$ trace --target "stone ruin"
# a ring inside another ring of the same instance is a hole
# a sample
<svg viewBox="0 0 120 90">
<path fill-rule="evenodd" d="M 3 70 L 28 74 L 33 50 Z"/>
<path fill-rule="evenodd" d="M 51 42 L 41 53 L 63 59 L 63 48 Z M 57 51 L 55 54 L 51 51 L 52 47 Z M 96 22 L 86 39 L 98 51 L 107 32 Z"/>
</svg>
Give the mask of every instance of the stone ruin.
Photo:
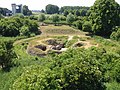
<svg viewBox="0 0 120 90">
<path fill-rule="evenodd" d="M 52 39 L 50 39 L 46 41 L 48 45 L 51 45 L 50 49 L 55 50 L 62 50 L 60 49 L 64 48 L 64 44 L 57 41 L 58 40 Z"/>
</svg>

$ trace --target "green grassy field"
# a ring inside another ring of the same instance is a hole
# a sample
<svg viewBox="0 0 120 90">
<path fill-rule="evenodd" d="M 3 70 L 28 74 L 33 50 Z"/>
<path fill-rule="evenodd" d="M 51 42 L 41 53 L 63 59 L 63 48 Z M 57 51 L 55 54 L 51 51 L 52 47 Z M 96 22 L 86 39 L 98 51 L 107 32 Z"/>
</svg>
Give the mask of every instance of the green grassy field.
<svg viewBox="0 0 120 90">
<path fill-rule="evenodd" d="M 40 29 L 41 30 L 43 35 L 82 35 L 80 36 L 84 35 L 84 37 L 86 33 L 87 35 L 87 33 L 81 31 L 73 28 L 69 26 L 65 25 L 59 26 L 49 25 L 47 26 L 41 26 Z"/>
</svg>

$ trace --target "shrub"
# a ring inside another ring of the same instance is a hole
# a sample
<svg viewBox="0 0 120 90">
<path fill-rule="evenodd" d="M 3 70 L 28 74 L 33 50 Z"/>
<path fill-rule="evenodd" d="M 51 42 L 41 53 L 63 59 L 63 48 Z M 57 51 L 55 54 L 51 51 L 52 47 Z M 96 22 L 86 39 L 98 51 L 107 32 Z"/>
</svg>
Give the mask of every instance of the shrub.
<svg viewBox="0 0 120 90">
<path fill-rule="evenodd" d="M 46 18 L 44 14 L 40 14 L 38 17 L 38 21 L 43 22 Z"/>
<path fill-rule="evenodd" d="M 99 62 L 101 59 L 102 54 L 103 56 L 103 51 L 99 49 L 100 50 L 98 50 L 94 48 L 87 50 L 85 50 L 77 48 L 78 49 L 71 49 L 66 52 L 65 52 L 60 55 L 54 57 L 53 60 L 49 60 L 52 61 L 47 63 L 48 64 L 32 66 L 27 67 L 21 76 L 17 79 L 15 81 L 13 85 L 13 89 L 11 90 L 29 89 L 33 89 L 38 90 L 36 89 L 47 90 L 85 90 L 104 90 L 104 86 L 102 80 L 102 72 L 100 71 Z"/>
<path fill-rule="evenodd" d="M 67 23 L 71 25 L 75 20 L 75 19 L 74 15 L 70 13 L 71 14 L 68 14 L 66 19 Z"/>
<path fill-rule="evenodd" d="M 120 39 L 120 28 L 118 28 L 117 31 L 112 32 L 112 34 L 110 36 L 111 39 L 119 41 Z"/>
<path fill-rule="evenodd" d="M 90 22 L 89 21 L 85 21 L 82 26 L 82 30 L 87 32 L 91 32 L 92 30 L 92 26 Z"/>
<path fill-rule="evenodd" d="M 79 19 L 78 21 L 73 22 L 73 26 L 75 26 L 77 28 L 82 30 L 82 23 Z"/>
</svg>

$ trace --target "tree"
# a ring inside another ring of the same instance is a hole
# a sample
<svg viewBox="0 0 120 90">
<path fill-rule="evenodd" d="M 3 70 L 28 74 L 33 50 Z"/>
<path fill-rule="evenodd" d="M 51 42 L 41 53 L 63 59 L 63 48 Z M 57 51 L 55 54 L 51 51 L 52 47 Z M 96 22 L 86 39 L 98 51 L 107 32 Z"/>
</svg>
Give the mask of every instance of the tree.
<svg viewBox="0 0 120 90">
<path fill-rule="evenodd" d="M 20 34 L 22 36 L 28 36 L 29 38 L 30 34 L 28 26 L 25 26 L 25 25 L 21 27 Z"/>
<path fill-rule="evenodd" d="M 82 30 L 87 32 L 91 32 L 92 30 L 92 26 L 90 22 L 89 21 L 85 21 L 82 26 Z"/>
<path fill-rule="evenodd" d="M 57 24 L 55 23 L 59 21 L 59 17 L 56 13 L 55 15 L 52 15 L 52 20 L 55 24 L 55 25 Z"/>
<path fill-rule="evenodd" d="M 120 24 L 120 15 L 119 17 L 120 11 L 120 5 L 116 2 L 114 1 L 116 0 L 96 0 L 93 6 L 91 7 L 90 12 L 89 19 L 91 20 L 93 28 L 92 26 L 92 28 L 93 32 L 98 35 L 102 35 L 109 36 L 112 32 L 112 28 L 116 27 L 114 26 L 119 26 Z"/>
<path fill-rule="evenodd" d="M 119 41 L 120 39 L 120 27 L 115 29 L 117 30 L 113 32 L 112 33 L 110 36 L 111 39 Z"/>
<path fill-rule="evenodd" d="M 24 5 L 23 8 L 23 14 L 25 15 L 29 15 L 27 16 L 32 15 L 32 13 L 29 9 L 28 6 Z"/>
<path fill-rule="evenodd" d="M 80 14 L 79 10 L 76 10 L 75 13 L 76 16 L 80 16 Z"/>
<path fill-rule="evenodd" d="M 52 14 L 59 13 L 59 7 L 55 5 L 49 4 L 46 6 L 46 13 L 48 14 Z"/>
<path fill-rule="evenodd" d="M 75 19 L 74 15 L 70 13 L 71 14 L 67 15 L 66 21 L 71 25 L 73 23 Z"/>
<path fill-rule="evenodd" d="M 64 16 L 67 16 L 69 14 L 68 10 L 65 10 L 63 13 Z"/>
<path fill-rule="evenodd" d="M 73 25 L 79 29 L 82 30 L 82 22 L 79 20 L 78 20 L 74 22 L 73 21 Z"/>
<path fill-rule="evenodd" d="M 43 22 L 46 18 L 44 14 L 40 14 L 38 17 L 38 21 Z"/>
<path fill-rule="evenodd" d="M 0 14 L 0 19 L 4 18 L 2 14 Z"/>
<path fill-rule="evenodd" d="M 11 17 L 9 18 L 5 18 L 0 20 L 0 34 L 1 36 L 5 36 L 10 37 L 8 36 L 13 37 L 20 35 L 22 25 L 23 26 L 25 26 L 29 28 L 29 32 L 26 28 L 25 32 L 26 30 L 26 33 L 30 33 L 31 35 L 31 33 L 38 34 L 39 30 L 38 32 L 38 23 L 36 21 L 28 19 L 16 17 Z M 22 35 L 24 35 L 23 33 Z"/>
<path fill-rule="evenodd" d="M 13 42 L 12 41 L 8 41 L 0 40 L 0 64 L 3 70 L 4 69 L 9 69 L 12 65 L 12 59 L 16 57 L 16 55 L 13 50 Z"/>
<path fill-rule="evenodd" d="M 80 12 L 80 16 L 86 16 L 87 10 L 83 9 L 81 9 Z"/>
<path fill-rule="evenodd" d="M 45 12 L 42 8 L 41 13 L 45 13 Z"/>
</svg>

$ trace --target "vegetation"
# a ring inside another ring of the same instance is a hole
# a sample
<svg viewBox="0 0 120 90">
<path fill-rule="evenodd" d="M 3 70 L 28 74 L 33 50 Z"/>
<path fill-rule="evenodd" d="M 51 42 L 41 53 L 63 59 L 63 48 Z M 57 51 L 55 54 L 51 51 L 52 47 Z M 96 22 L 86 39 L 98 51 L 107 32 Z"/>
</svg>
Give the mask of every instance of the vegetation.
<svg viewBox="0 0 120 90">
<path fill-rule="evenodd" d="M 36 22 L 25 18 L 12 17 L 10 18 L 1 19 L 0 22 L 0 35 L 10 37 L 22 35 L 27 36 L 31 36 L 29 35 L 33 33 L 37 34 L 38 32 L 38 24 Z"/>
<path fill-rule="evenodd" d="M 111 39 L 119 41 L 120 39 L 120 28 L 118 27 L 114 29 L 116 30 L 113 32 L 112 33 L 110 36 Z"/>
<path fill-rule="evenodd" d="M 74 15 L 70 13 L 71 14 L 67 15 L 66 21 L 71 25 L 75 20 L 75 19 Z"/>
<path fill-rule="evenodd" d="M 28 6 L 24 5 L 23 8 L 23 14 L 25 15 L 29 15 L 27 16 L 32 15 L 32 13 L 29 9 Z"/>
<path fill-rule="evenodd" d="M 120 15 L 119 17 L 120 11 L 120 5 L 116 2 L 114 1 L 116 0 L 96 0 L 94 4 L 91 8 L 90 10 L 90 14 L 89 19 L 91 20 L 92 24 L 92 30 L 95 34 L 104 36 L 108 36 L 112 33 L 112 29 L 116 26 L 119 26 L 120 22 Z"/>
<path fill-rule="evenodd" d="M 114 0 L 96 0 L 93 6 L 89 8 L 90 7 L 72 6 L 64 6 L 60 8 L 58 6 L 49 4 L 46 7 L 46 11 L 42 10 L 41 9 L 42 13 L 30 15 L 32 14 L 27 5 L 23 7 L 23 11 L 24 15 L 20 14 L 15 15 L 10 17 L 6 17 L 4 12 L 8 9 L 0 8 L 0 90 L 119 90 L 120 88 L 120 5 Z M 104 37 L 108 36 L 107 39 Z M 40 23 L 40 26 L 37 24 Z"/>
<path fill-rule="evenodd" d="M 59 20 L 59 16 L 55 14 L 55 15 L 52 16 L 52 20 L 55 24 L 56 26 L 56 22 L 60 21 Z"/>
<path fill-rule="evenodd" d="M 2 68 L 3 69 L 7 69 L 8 71 L 13 64 L 12 62 L 14 62 L 11 60 L 14 60 L 12 59 L 16 57 L 16 55 L 13 50 L 13 42 L 12 41 L 8 41 L 2 40 L 0 38 L 0 64 Z"/>
<path fill-rule="evenodd" d="M 48 14 L 52 14 L 59 13 L 59 7 L 55 5 L 48 4 L 46 7 L 46 13 Z"/>
<path fill-rule="evenodd" d="M 40 14 L 38 17 L 38 21 L 43 22 L 46 18 L 44 14 Z"/>
<path fill-rule="evenodd" d="M 6 15 L 6 13 L 11 12 L 11 11 L 6 8 L 4 8 L 0 7 L 0 14 L 4 15 L 5 17 Z"/>
<path fill-rule="evenodd" d="M 86 20 L 82 26 L 82 30 L 87 32 L 91 32 L 92 30 L 92 26 L 90 22 L 87 21 Z"/>
</svg>

